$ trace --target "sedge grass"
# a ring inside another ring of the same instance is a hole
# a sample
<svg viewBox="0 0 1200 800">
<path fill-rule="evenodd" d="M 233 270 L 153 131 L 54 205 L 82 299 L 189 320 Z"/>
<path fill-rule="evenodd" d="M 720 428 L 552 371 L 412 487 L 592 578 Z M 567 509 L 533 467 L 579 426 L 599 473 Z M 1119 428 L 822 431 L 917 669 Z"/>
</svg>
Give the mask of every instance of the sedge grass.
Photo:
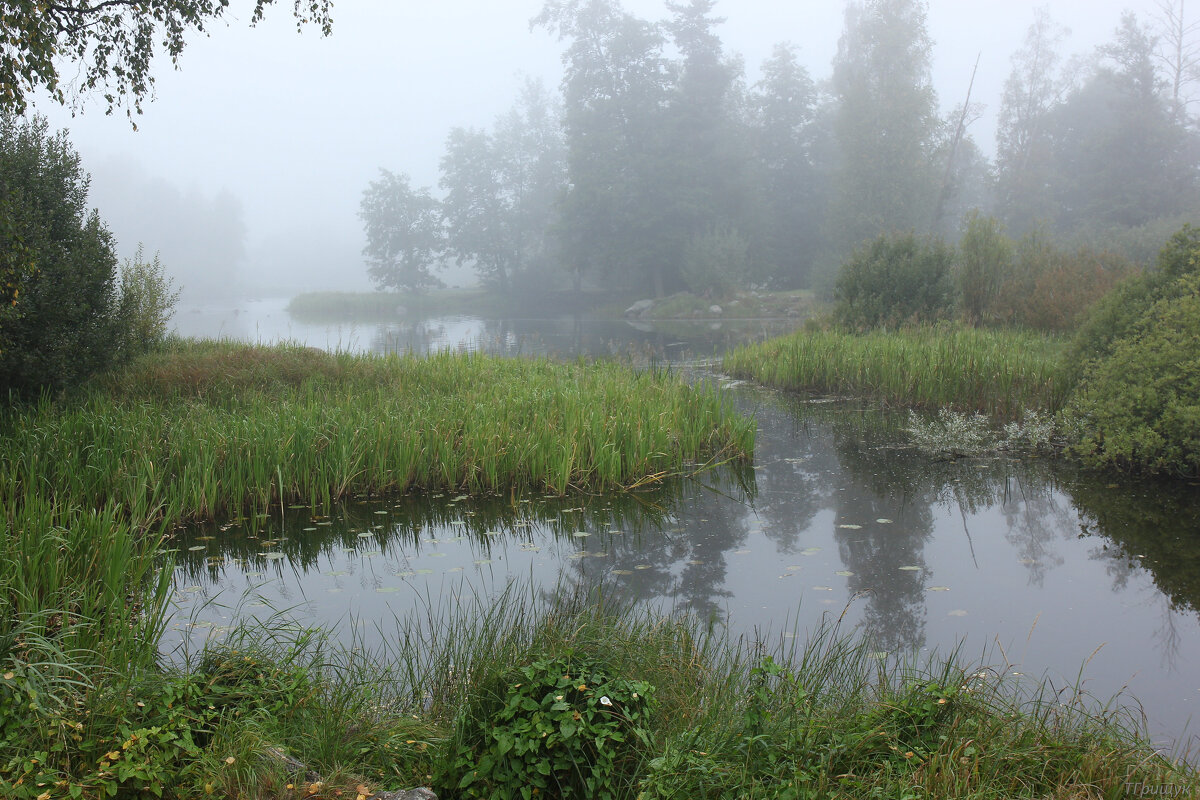
<svg viewBox="0 0 1200 800">
<path fill-rule="evenodd" d="M 1024 410 L 1058 411 L 1070 391 L 1070 381 L 1059 360 L 1063 345 L 1056 339 L 1030 332 L 949 327 L 925 328 L 855 334 L 829 330 L 805 331 L 734 350 L 723 359 L 724 368 L 729 374 L 787 390 L 865 396 L 904 406 L 929 409 L 947 407 L 1008 419 L 1019 418 Z"/>
<path fill-rule="evenodd" d="M 0 500 L 16 505 L 27 495 L 51 490 L 58 499 L 85 508 L 121 508 L 131 520 L 209 519 L 261 513 L 282 501 L 324 506 L 351 493 L 399 493 L 415 489 L 453 488 L 474 492 L 607 490 L 679 472 L 687 462 L 748 459 L 753 449 L 754 422 L 739 415 L 714 387 L 690 387 L 677 375 L 634 371 L 613 363 L 569 364 L 468 354 L 442 354 L 429 357 L 332 355 L 295 347 L 259 348 L 228 343 L 178 344 L 172 351 L 149 357 L 93 386 L 80 400 L 64 404 L 47 401 L 10 412 L 0 435 Z"/>
</svg>

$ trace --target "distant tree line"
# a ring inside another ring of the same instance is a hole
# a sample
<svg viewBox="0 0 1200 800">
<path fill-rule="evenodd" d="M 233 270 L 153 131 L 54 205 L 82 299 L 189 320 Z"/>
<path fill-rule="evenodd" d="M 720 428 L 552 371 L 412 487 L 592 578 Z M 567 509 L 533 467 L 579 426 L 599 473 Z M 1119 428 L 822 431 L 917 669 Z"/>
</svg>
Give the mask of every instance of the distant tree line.
<svg viewBox="0 0 1200 800">
<path fill-rule="evenodd" d="M 1040 10 L 1012 64 L 999 107 L 995 160 L 989 160 L 968 131 L 980 108 L 969 100 L 942 117 L 932 82 L 925 0 L 863 0 L 850 4 L 829 79 L 816 81 L 799 62 L 794 45 L 779 43 L 751 86 L 741 59 L 726 52 L 716 32 L 715 0 L 668 2 L 664 21 L 640 20 L 614 0 L 549 0 L 534 21 L 563 41 L 564 77 L 557 97 L 530 82 L 513 108 L 488 130 L 456 128 L 448 134 L 438 189 L 414 187 L 406 174 L 385 172 L 364 191 L 361 209 L 370 274 L 380 288 L 419 289 L 437 284 L 436 269 L 449 259 L 472 266 L 482 281 L 499 289 L 604 283 L 659 296 L 681 289 L 717 294 L 739 284 L 791 288 L 830 282 L 837 266 L 861 244 L 891 230 L 957 238 L 970 212 L 994 217 L 1015 237 L 1036 233 L 1071 245 L 1116 248 L 1147 262 L 1164 239 L 1200 207 L 1200 134 L 1188 106 L 1197 73 L 1197 51 L 1180 0 L 1160 0 L 1161 19 L 1146 22 L 1126 13 L 1111 40 L 1086 59 L 1068 59 L 1061 50 L 1063 31 Z"/>
</svg>

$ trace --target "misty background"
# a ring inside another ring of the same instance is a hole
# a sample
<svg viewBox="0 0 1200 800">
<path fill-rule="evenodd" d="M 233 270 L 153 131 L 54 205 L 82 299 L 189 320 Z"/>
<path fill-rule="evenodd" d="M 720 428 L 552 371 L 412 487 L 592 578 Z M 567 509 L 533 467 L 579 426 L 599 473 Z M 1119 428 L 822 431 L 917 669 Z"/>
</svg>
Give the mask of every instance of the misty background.
<svg viewBox="0 0 1200 800">
<path fill-rule="evenodd" d="M 298 33 L 287 9 L 272 9 L 257 29 L 248 26 L 249 7 L 189 43 L 177 72 L 162 60 L 156 70 L 156 97 L 132 126 L 121 112 L 107 117 L 95 102 L 84 100 L 77 115 L 43 100 L 36 105 L 55 127 L 66 127 L 92 176 L 91 201 L 115 234 L 122 257 L 130 257 L 141 242 L 149 255 L 157 251 L 190 300 L 243 296 L 287 296 L 319 289 L 365 290 L 372 287 L 362 249 L 368 243 L 359 209 L 366 189 L 386 171 L 407 175 L 413 188 L 428 187 L 435 198 L 445 198 L 443 162 L 452 130 L 493 132 L 499 118 L 518 107 L 529 86 L 540 82 L 548 102 L 559 103 L 570 36 L 560 39 L 551 26 L 529 24 L 546 7 L 541 0 L 444 0 L 438 4 L 361 0 L 335 7 L 333 36 L 322 39 L 313 29 Z M 1114 42 L 1125 9 L 1150 31 L 1158 32 L 1162 3 L 1101 0 L 1039 4 L 1022 0 L 930 0 L 925 24 L 932 45 L 929 64 L 941 125 L 954 127 L 978 58 L 966 136 L 979 157 L 964 169 L 954 207 L 945 209 L 946 226 L 956 230 L 963 209 L 997 203 L 994 166 L 1003 90 L 1040 9 L 1055 26 L 1048 32 L 1062 75 L 1073 74 L 1077 89 L 1095 72 L 1098 47 Z M 845 3 L 820 1 L 728 0 L 715 4 L 721 63 L 733 69 L 731 87 L 744 100 L 760 89 L 765 67 L 782 41 L 794 45 L 795 60 L 813 83 L 813 118 L 827 120 L 836 58 L 847 19 Z M 664 2 L 626 0 L 622 8 L 636 19 L 655 22 L 672 16 Z M 805 258 L 836 258 L 842 249 L 826 230 Z M 474 282 L 474 271 L 459 266 L 436 274 L 449 285 Z M 668 42 L 662 53 L 680 60 L 679 47 Z M 792 283 L 807 283 L 814 266 Z"/>
</svg>

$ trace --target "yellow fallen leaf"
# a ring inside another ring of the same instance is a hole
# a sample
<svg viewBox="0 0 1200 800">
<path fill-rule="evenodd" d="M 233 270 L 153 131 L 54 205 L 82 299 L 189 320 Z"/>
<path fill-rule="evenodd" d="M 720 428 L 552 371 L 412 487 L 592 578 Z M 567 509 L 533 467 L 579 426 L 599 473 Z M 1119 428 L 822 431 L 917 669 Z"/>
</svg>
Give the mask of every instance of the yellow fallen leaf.
<svg viewBox="0 0 1200 800">
<path fill-rule="evenodd" d="M 11 680 L 15 677 L 15 673 L 11 671 L 7 671 L 9 672 L 4 673 L 3 678 L 6 680 Z"/>
<path fill-rule="evenodd" d="M 236 758 L 232 756 L 230 756 L 225 759 L 225 763 L 228 765 L 232 765 L 236 762 Z"/>
</svg>

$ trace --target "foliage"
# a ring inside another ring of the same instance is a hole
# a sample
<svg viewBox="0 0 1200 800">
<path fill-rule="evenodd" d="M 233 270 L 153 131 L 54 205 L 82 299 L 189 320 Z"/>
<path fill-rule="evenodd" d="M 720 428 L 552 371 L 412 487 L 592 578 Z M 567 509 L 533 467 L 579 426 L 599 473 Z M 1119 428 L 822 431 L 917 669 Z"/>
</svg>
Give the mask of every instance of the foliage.
<svg viewBox="0 0 1200 800">
<path fill-rule="evenodd" d="M 100 3 L 77 0 L 49 3 L 32 0 L 1 0 L 0 9 L 0 111 L 23 113 L 31 93 L 43 88 L 60 103 L 65 103 L 69 93 L 101 91 L 110 113 L 126 97 L 132 98 L 133 109 L 140 113 L 142 99 L 152 92 L 151 64 L 159 46 L 176 67 L 185 46 L 185 35 L 205 32 L 207 25 L 223 16 L 229 5 L 228 0 L 113 0 Z M 294 0 L 294 13 L 299 25 L 311 22 L 327 34 L 331 31 L 330 0 Z M 62 67 L 71 61 L 78 66 L 78 86 L 63 86 Z M 255 0 L 250 23 L 257 23 L 274 0 Z"/>
<path fill-rule="evenodd" d="M 736 349 L 724 357 L 723 367 L 729 374 L 789 390 L 875 397 L 891 403 L 930 409 L 946 407 L 1010 419 L 1019 418 L 1025 409 L 1057 410 L 1065 401 L 1070 385 L 1060 363 L 1061 343 L 1049 337 L 1028 332 L 950 327 L 932 327 L 885 332 L 877 331 L 859 335 L 833 331 L 809 330 Z"/>
<path fill-rule="evenodd" d="M 174 288 L 173 281 L 166 273 L 157 253 L 147 262 L 140 244 L 134 257 L 126 260 L 120 269 L 117 308 L 118 328 L 122 336 L 121 351 L 123 358 L 130 358 L 146 353 L 165 342 L 169 324 L 180 292 Z"/>
<path fill-rule="evenodd" d="M 654 687 L 644 681 L 613 677 L 610 669 L 591 657 L 567 652 L 518 668 L 494 687 L 482 687 L 474 707 L 464 712 L 458 721 L 457 750 L 438 782 L 452 786 L 470 798 L 593 798 L 609 800 L 622 796 L 640 759 L 638 754 L 653 745 L 646 724 L 653 707 Z"/>
<path fill-rule="evenodd" d="M 5 295 L 11 304 L 0 317 L 0 385 L 20 395 L 32 395 L 43 389 L 63 390 L 112 362 L 119 333 L 113 311 L 116 300 L 114 277 L 117 262 L 112 238 L 95 212 L 86 213 L 88 179 L 65 133 L 50 134 L 45 118 L 24 121 L 7 114 L 0 116 L 0 189 L 3 195 L 3 222 L 8 242 L 19 243 L 19 250 L 5 255 Z"/>
<path fill-rule="evenodd" d="M 1179 277 L 1163 286 L 1163 296 L 1152 304 L 1127 334 L 1113 340 L 1110 353 L 1086 369 L 1071 410 L 1081 418 L 1083 435 L 1076 449 L 1087 464 L 1112 466 L 1156 473 L 1200 475 L 1200 330 L 1200 272 Z"/>
<path fill-rule="evenodd" d="M 298 347 L 265 348 L 212 342 L 176 344 L 92 383 L 82 396 L 60 405 L 47 401 L 15 411 L 0 432 L 0 502 L 21 503 L 15 487 L 54 485 L 58 502 L 86 507 L 118 507 L 135 519 L 189 519 L 222 517 L 249 510 L 259 514 L 280 501 L 324 504 L 353 492 L 398 492 L 418 488 L 451 487 L 483 492 L 536 487 L 560 493 L 583 488 L 616 488 L 659 479 L 696 460 L 747 459 L 753 451 L 754 423 L 733 409 L 713 386 L 687 386 L 679 375 L 636 371 L 615 363 L 578 364 L 449 353 L 420 357 L 331 355 Z"/>
<path fill-rule="evenodd" d="M 986 217 L 973 211 L 967 219 L 965 228 L 958 247 L 959 256 L 957 273 L 961 315 L 970 323 L 977 324 L 984 318 L 1011 267 L 1012 245 L 1004 235 L 999 221 L 992 217 Z"/>
<path fill-rule="evenodd" d="M 1134 269 L 1128 260 L 1114 253 L 1096 251 L 1084 246 L 1073 252 L 1061 249 L 1049 241 L 1042 233 L 1030 233 L 1016 243 L 1010 270 L 1001 277 L 1000 284 L 985 312 L 985 318 L 992 322 L 1022 326 L 1050 332 L 1069 332 L 1076 329 L 1090 307 Z"/>
<path fill-rule="evenodd" d="M 736 230 L 723 228 L 711 228 L 704 233 L 693 238 L 685 249 L 682 270 L 682 277 L 689 290 L 695 294 L 712 298 L 723 299 L 733 295 L 746 278 L 748 266 L 748 240 Z"/>
<path fill-rule="evenodd" d="M 952 277 L 953 251 L 940 240 L 922 240 L 909 233 L 900 235 L 883 235 L 855 251 L 839 270 L 836 287 L 837 305 L 834 313 L 839 322 L 852 328 L 863 329 L 917 322 L 928 322 L 947 317 L 952 308 L 954 298 Z"/>
<path fill-rule="evenodd" d="M 442 284 L 430 271 L 437 266 L 445 246 L 445 234 L 440 205 L 427 188 L 412 189 L 408 175 L 381 170 L 381 177 L 364 190 L 358 217 L 363 221 L 367 240 L 363 253 L 367 260 L 369 276 L 379 289 L 419 291 Z"/>
</svg>

